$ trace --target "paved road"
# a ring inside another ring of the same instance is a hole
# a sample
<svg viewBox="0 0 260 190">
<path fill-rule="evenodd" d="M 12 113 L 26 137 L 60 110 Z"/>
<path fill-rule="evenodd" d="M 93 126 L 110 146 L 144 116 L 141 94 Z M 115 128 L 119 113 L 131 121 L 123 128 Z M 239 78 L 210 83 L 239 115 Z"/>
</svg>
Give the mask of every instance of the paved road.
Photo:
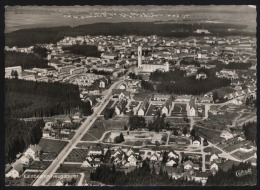
<svg viewBox="0 0 260 190">
<path fill-rule="evenodd" d="M 65 159 L 73 148 L 80 140 L 89 129 L 91 126 L 95 121 L 97 117 L 105 107 L 111 95 L 112 89 L 117 88 L 123 81 L 124 80 L 120 80 L 111 85 L 106 94 L 100 103 L 99 106 L 94 108 L 94 111 L 92 115 L 88 117 L 87 118 L 84 122 L 79 128 L 76 132 L 74 136 L 69 142 L 67 145 L 60 153 L 57 157 L 51 164 L 40 176 L 35 182 L 32 186 L 41 186 L 46 184 L 53 175 L 60 165 L 61 164 L 63 163 Z"/>
</svg>

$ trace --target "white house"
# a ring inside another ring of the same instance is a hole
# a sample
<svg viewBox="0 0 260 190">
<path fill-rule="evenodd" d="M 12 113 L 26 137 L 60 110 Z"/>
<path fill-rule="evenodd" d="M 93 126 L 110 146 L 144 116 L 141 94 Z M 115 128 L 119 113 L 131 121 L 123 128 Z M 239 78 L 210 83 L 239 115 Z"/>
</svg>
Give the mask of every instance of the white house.
<svg viewBox="0 0 260 190">
<path fill-rule="evenodd" d="M 54 122 L 46 122 L 44 128 L 45 131 L 47 129 L 50 130 L 52 129 L 52 123 Z"/>
<path fill-rule="evenodd" d="M 129 165 L 134 166 L 136 166 L 137 159 L 133 154 L 129 156 L 127 160 L 128 160 L 129 164 Z"/>
<path fill-rule="evenodd" d="M 145 114 L 145 112 L 143 108 L 140 108 L 137 113 L 138 116 L 144 116 Z"/>
<path fill-rule="evenodd" d="M 172 151 L 171 150 L 168 154 L 168 158 L 172 158 L 177 159 L 179 157 L 178 154 L 177 154 Z"/>
<path fill-rule="evenodd" d="M 26 150 L 24 154 L 25 156 L 29 155 L 34 161 L 39 154 L 40 154 L 41 148 L 39 145 L 30 145 L 28 149 Z"/>
<path fill-rule="evenodd" d="M 212 156 L 211 154 L 210 161 L 211 162 L 218 159 L 219 158 L 216 154 L 213 154 Z"/>
<path fill-rule="evenodd" d="M 102 79 L 99 84 L 100 89 L 101 88 L 105 88 L 105 84 L 106 85 L 104 81 Z"/>
<path fill-rule="evenodd" d="M 215 162 L 213 162 L 210 167 L 210 170 L 214 170 L 213 169 L 217 171 L 218 171 L 219 167 Z"/>
<path fill-rule="evenodd" d="M 166 165 L 167 166 L 171 166 L 171 167 L 177 163 L 173 160 L 171 160 L 167 162 Z"/>
<path fill-rule="evenodd" d="M 200 146 L 200 141 L 199 140 L 195 140 L 191 143 L 195 146 Z"/>
<path fill-rule="evenodd" d="M 20 163 L 16 165 L 11 168 L 5 175 L 7 177 L 18 178 L 22 175 L 23 171 L 23 165 Z"/>
<path fill-rule="evenodd" d="M 119 87 L 119 89 L 123 89 L 122 90 L 126 89 L 127 85 L 126 87 L 126 84 L 121 84 Z"/>
</svg>

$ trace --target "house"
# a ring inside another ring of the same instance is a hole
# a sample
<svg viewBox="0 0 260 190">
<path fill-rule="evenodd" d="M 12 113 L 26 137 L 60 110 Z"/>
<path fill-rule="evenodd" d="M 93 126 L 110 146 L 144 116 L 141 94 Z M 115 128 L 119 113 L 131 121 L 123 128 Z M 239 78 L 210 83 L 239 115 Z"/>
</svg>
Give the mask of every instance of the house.
<svg viewBox="0 0 260 190">
<path fill-rule="evenodd" d="M 128 161 L 130 166 L 136 166 L 137 160 L 136 155 L 135 157 L 132 153 L 128 158 L 127 161 Z"/>
<path fill-rule="evenodd" d="M 97 102 L 96 98 L 93 96 L 89 97 L 86 99 L 86 100 L 90 102 L 91 107 L 93 107 Z"/>
<path fill-rule="evenodd" d="M 75 119 L 81 119 L 82 118 L 82 114 L 80 112 L 76 112 L 72 118 Z"/>
<path fill-rule="evenodd" d="M 91 165 L 88 160 L 84 160 L 86 161 L 83 161 L 82 165 L 79 167 L 83 167 L 83 168 L 87 167 L 91 167 Z"/>
<path fill-rule="evenodd" d="M 185 171 L 192 169 L 193 167 L 193 162 L 189 160 L 183 163 L 184 170 L 187 170 Z"/>
<path fill-rule="evenodd" d="M 177 159 L 179 158 L 178 154 L 173 151 L 170 151 L 168 154 L 168 158 L 172 158 Z"/>
<path fill-rule="evenodd" d="M 29 155 L 33 160 L 37 159 L 35 158 L 40 155 L 41 147 L 38 145 L 30 145 L 28 149 L 25 151 L 24 156 L 25 156 Z"/>
<path fill-rule="evenodd" d="M 187 106 L 187 116 L 192 117 L 196 116 L 196 108 L 197 108 L 195 103 L 195 99 L 193 98 L 191 98 L 189 104 Z"/>
<path fill-rule="evenodd" d="M 178 164 L 173 160 L 169 160 L 166 164 L 166 166 L 171 166 L 171 167 L 176 164 Z"/>
<path fill-rule="evenodd" d="M 24 165 L 28 165 L 32 159 L 30 156 L 31 155 L 25 155 L 27 156 L 22 156 L 20 159 L 21 163 Z"/>
<path fill-rule="evenodd" d="M 169 98 L 162 107 L 161 110 L 161 115 L 164 114 L 167 116 L 171 113 L 170 112 L 172 105 L 172 100 L 173 99 Z"/>
<path fill-rule="evenodd" d="M 99 85 L 100 88 L 105 88 L 106 84 L 103 80 L 100 80 Z"/>
<path fill-rule="evenodd" d="M 218 171 L 219 167 L 215 161 L 213 161 L 210 166 L 210 170 L 213 170 Z"/>
<path fill-rule="evenodd" d="M 102 148 L 98 146 L 92 146 L 89 151 L 88 155 L 101 155 L 103 152 Z"/>
<path fill-rule="evenodd" d="M 214 161 L 215 160 L 219 159 L 219 157 L 215 154 L 214 154 L 210 156 L 210 162 Z"/>
<path fill-rule="evenodd" d="M 155 153 L 153 153 L 150 158 L 151 163 L 152 162 L 155 162 L 159 161 L 159 155 Z"/>
<path fill-rule="evenodd" d="M 64 186 L 64 183 L 60 180 L 59 179 L 55 185 L 56 186 Z"/>
<path fill-rule="evenodd" d="M 193 164 L 193 169 L 195 170 L 199 170 L 200 168 L 199 164 Z"/>
<path fill-rule="evenodd" d="M 233 138 L 233 134 L 232 134 L 226 130 L 223 130 L 221 134 L 220 133 L 220 137 L 225 138 L 225 140 L 227 140 Z"/>
<path fill-rule="evenodd" d="M 202 97 L 198 100 L 202 103 L 212 103 L 213 101 L 213 97 L 204 97 L 206 96 Z"/>
<path fill-rule="evenodd" d="M 13 166 L 5 175 L 6 177 L 19 178 L 22 174 L 24 170 L 23 168 L 23 164 L 19 163 L 20 164 L 14 165 Z"/>
<path fill-rule="evenodd" d="M 191 100 L 191 96 L 189 95 L 186 95 L 182 96 L 177 96 L 175 99 L 176 102 L 189 102 Z"/>
<path fill-rule="evenodd" d="M 200 146 L 200 141 L 198 140 L 194 140 L 192 143 L 192 145 L 196 146 Z"/>
<path fill-rule="evenodd" d="M 44 130 L 48 130 L 46 129 L 51 130 L 52 128 L 52 126 L 53 122 L 46 122 L 44 128 Z"/>
<path fill-rule="evenodd" d="M 207 172 L 196 171 L 194 174 L 194 179 L 196 182 L 200 182 L 202 185 L 203 187 L 205 185 L 210 174 L 211 173 Z"/>
<path fill-rule="evenodd" d="M 149 107 L 149 103 L 148 99 L 145 99 L 140 106 L 139 110 L 137 111 L 137 115 L 140 116 L 144 116 L 146 112 L 148 107 Z"/>
<path fill-rule="evenodd" d="M 123 83 L 123 85 L 122 83 L 119 87 L 119 89 L 125 90 L 127 87 L 127 85 Z"/>
<path fill-rule="evenodd" d="M 206 79 L 207 77 L 207 75 L 205 73 L 201 72 L 202 73 L 198 73 L 196 76 L 196 78 L 197 80 L 202 79 Z"/>
</svg>

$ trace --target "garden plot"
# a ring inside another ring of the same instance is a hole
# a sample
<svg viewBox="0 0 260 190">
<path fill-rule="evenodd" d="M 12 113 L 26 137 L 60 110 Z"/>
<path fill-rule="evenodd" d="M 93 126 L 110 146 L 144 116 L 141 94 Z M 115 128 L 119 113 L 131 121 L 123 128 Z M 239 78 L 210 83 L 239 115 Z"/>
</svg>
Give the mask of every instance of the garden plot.
<svg viewBox="0 0 260 190">
<path fill-rule="evenodd" d="M 175 103 L 173 109 L 171 113 L 171 116 L 177 116 L 182 117 L 187 115 L 186 106 L 186 104 L 181 104 Z"/>
<path fill-rule="evenodd" d="M 157 112 L 160 111 L 163 106 L 163 104 L 159 105 L 155 105 L 151 104 L 146 114 L 146 116 L 153 116 L 157 115 Z"/>
<path fill-rule="evenodd" d="M 86 158 L 89 151 L 87 149 L 83 149 L 75 148 L 77 149 L 72 149 L 72 150 L 69 154 L 65 160 L 65 162 L 83 162 Z"/>
</svg>

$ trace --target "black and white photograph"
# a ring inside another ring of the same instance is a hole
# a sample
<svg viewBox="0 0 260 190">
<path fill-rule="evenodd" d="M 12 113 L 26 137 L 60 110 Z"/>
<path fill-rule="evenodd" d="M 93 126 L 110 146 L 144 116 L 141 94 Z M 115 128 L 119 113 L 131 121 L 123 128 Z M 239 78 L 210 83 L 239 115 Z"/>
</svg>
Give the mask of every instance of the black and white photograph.
<svg viewBox="0 0 260 190">
<path fill-rule="evenodd" d="M 4 74 L 4 144 L 5 186 L 199 186 L 255 186 L 257 182 L 257 22 L 256 5 L 110 5 L 17 5 L 4 6 Z"/>
</svg>

